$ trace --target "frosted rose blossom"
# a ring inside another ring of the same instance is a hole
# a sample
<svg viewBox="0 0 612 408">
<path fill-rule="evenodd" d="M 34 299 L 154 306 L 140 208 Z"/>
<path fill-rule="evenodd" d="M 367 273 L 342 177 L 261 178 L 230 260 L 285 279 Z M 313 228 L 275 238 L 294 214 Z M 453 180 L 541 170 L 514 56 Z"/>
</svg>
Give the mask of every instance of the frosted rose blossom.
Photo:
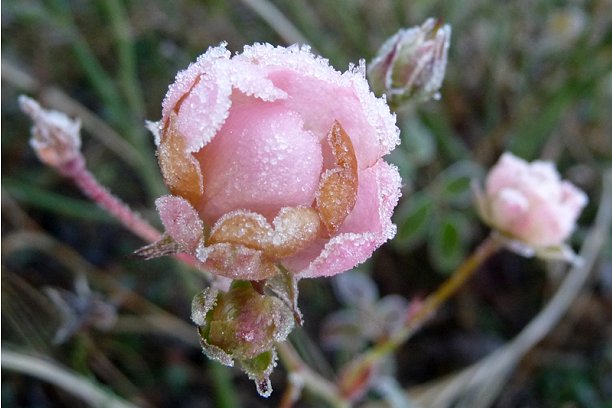
<svg viewBox="0 0 612 408">
<path fill-rule="evenodd" d="M 262 280 L 278 274 L 280 264 L 297 278 L 335 275 L 349 269 L 369 258 L 374 250 L 396 233 L 390 218 L 399 198 L 401 181 L 397 169 L 381 159 L 399 143 L 399 132 L 384 100 L 375 97 L 368 87 L 363 63 L 342 73 L 332 68 L 325 59 L 314 56 L 307 47 L 274 47 L 268 44 L 256 44 L 233 56 L 223 45 L 211 48 L 177 76 L 164 99 L 161 122 L 149 125 L 156 135 L 158 160 L 164 179 L 172 194 L 158 199 L 156 205 L 167 235 L 159 244 L 159 249 L 193 254 L 215 274 L 233 279 Z"/>
<path fill-rule="evenodd" d="M 570 259 L 574 255 L 564 243 L 575 228 L 577 219 L 588 200 L 584 193 L 569 182 L 561 179 L 553 163 L 542 161 L 527 162 L 509 153 L 504 153 L 498 162 L 490 171 L 485 182 L 485 190 L 477 195 L 479 211 L 485 222 L 505 235 L 523 246 L 523 250 L 544 256 Z"/>
</svg>

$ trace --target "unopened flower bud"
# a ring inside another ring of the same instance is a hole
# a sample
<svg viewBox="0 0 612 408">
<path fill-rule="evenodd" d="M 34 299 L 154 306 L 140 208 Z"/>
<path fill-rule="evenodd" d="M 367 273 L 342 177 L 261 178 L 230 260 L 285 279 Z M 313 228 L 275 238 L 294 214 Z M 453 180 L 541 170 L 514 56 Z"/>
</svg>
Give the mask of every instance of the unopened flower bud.
<svg viewBox="0 0 612 408">
<path fill-rule="evenodd" d="M 66 166 L 78 159 L 83 158 L 80 151 L 81 145 L 80 131 L 81 125 L 80 120 L 77 119 L 73 120 L 63 113 L 56 111 L 43 109 L 38 102 L 22 94 L 19 98 L 19 103 L 22 111 L 28 115 L 33 120 L 34 124 L 31 130 L 32 136 L 30 143 L 37 155 L 40 161 L 47 165 L 55 168 L 61 171 Z"/>
<path fill-rule="evenodd" d="M 449 25 L 442 25 L 432 17 L 419 26 L 401 30 L 385 42 L 374 59 L 369 66 L 368 73 L 370 83 L 374 91 L 381 94 L 386 94 L 390 101 L 394 103 L 401 103 L 410 100 L 417 102 L 439 97 L 438 92 L 441 86 L 446 70 L 448 51 L 450 43 L 451 29 Z"/>
<path fill-rule="evenodd" d="M 268 396 L 271 392 L 269 377 L 276 362 L 275 343 L 284 341 L 293 327 L 294 323 L 293 311 L 278 297 L 261 294 L 254 289 L 251 283 L 244 281 L 234 281 L 228 292 L 221 292 L 215 289 L 206 289 L 194 298 L 192 305 L 192 319 L 199 327 L 200 338 L 204 353 L 209 357 L 231 367 L 235 360 L 239 361 L 243 370 L 254 380 L 261 395 Z"/>
<path fill-rule="evenodd" d="M 506 241 L 506 246 L 515 251 L 527 256 L 534 255 L 544 258 L 576 261 L 577 257 L 568 246 L 564 243 L 575 228 L 577 219 L 588 200 L 585 194 L 568 181 L 562 180 L 553 163 L 541 161 L 527 162 L 509 153 L 504 153 L 486 178 L 484 192 L 476 185 L 477 210 L 485 223 L 497 230 Z"/>
</svg>

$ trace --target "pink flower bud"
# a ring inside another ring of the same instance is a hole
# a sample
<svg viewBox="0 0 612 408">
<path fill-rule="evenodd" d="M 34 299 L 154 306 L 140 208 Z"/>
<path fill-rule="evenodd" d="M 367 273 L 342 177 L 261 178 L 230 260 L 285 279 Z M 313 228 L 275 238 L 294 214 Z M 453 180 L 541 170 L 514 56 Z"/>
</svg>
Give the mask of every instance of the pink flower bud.
<svg viewBox="0 0 612 408">
<path fill-rule="evenodd" d="M 588 201 L 587 196 L 580 190 L 570 183 L 561 179 L 553 163 L 540 161 L 529 163 L 509 153 L 504 153 L 498 162 L 491 170 L 486 180 L 484 192 L 478 192 L 478 208 L 481 216 L 486 223 L 514 241 L 513 247 L 527 254 L 534 253 L 546 257 L 570 259 L 574 254 L 563 244 L 575 228 L 576 221 L 581 211 Z"/>
<path fill-rule="evenodd" d="M 362 65 L 343 73 L 334 70 L 326 60 L 315 56 L 305 47 L 274 47 L 268 44 L 256 44 L 233 56 L 222 46 L 212 48 L 178 75 L 164 99 L 162 119 L 154 130 L 158 144 L 158 158 L 164 179 L 175 198 L 158 200 L 157 207 L 168 234 L 216 274 L 234 279 L 255 280 L 266 279 L 278 273 L 278 264 L 282 264 L 296 277 L 329 276 L 345 271 L 366 260 L 376 248 L 396 234 L 390 217 L 399 197 L 401 181 L 397 169 L 381 159 L 400 142 L 394 118 L 383 100 L 375 97 L 368 88 Z M 177 218 L 177 211 L 188 215 L 185 220 L 198 216 L 203 223 L 193 222 L 188 226 Z"/>
<path fill-rule="evenodd" d="M 420 26 L 407 29 L 402 29 L 383 44 L 376 56 L 369 66 L 368 71 L 370 82 L 375 92 L 387 95 L 390 100 L 400 103 L 409 99 L 417 101 L 424 101 L 432 98 L 437 98 L 446 70 L 448 50 L 450 43 L 451 29 L 449 25 L 442 25 L 431 17 Z"/>
<path fill-rule="evenodd" d="M 30 116 L 34 123 L 31 131 L 32 135 L 30 142 L 40 161 L 47 165 L 62 171 L 64 167 L 69 165 L 76 160 L 81 160 L 82 158 L 80 150 L 81 146 L 80 131 L 81 124 L 78 119 L 73 120 L 63 113 L 56 111 L 44 109 L 33 99 L 23 95 L 19 97 L 19 103 L 23 112 Z"/>
</svg>

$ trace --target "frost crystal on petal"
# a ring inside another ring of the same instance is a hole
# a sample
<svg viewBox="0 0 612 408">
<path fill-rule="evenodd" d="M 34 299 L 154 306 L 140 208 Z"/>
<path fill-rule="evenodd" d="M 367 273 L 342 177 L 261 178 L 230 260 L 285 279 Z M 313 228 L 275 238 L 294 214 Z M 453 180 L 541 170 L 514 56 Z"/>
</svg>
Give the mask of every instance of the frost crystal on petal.
<svg viewBox="0 0 612 408">
<path fill-rule="evenodd" d="M 180 197 L 167 195 L 157 199 L 155 203 L 161 219 L 166 231 L 183 251 L 189 253 L 194 253 L 203 237 L 204 231 L 204 225 L 198 214 L 188 201 Z"/>
<path fill-rule="evenodd" d="M 197 204 L 203 191 L 203 182 L 199 164 L 195 159 L 186 149 L 186 141 L 179 131 L 177 123 L 177 117 L 175 113 L 172 113 L 161 141 L 158 150 L 158 160 L 165 182 L 168 186 L 173 194 L 183 197 L 192 203 Z"/>
<path fill-rule="evenodd" d="M 34 99 L 21 95 L 19 98 L 20 109 L 25 113 L 33 120 L 34 124 L 31 130 L 32 136 L 29 143 L 36 153 L 40 161 L 51 167 L 60 168 L 65 165 L 76 159 L 83 159 L 80 152 L 81 144 L 80 132 L 81 124 L 79 119 L 73 120 L 63 113 L 56 111 L 43 109 Z"/>
<path fill-rule="evenodd" d="M 194 323 L 199 326 L 203 326 L 205 323 L 206 314 L 215 306 L 216 302 L 217 295 L 219 294 L 219 290 L 207 288 L 194 297 L 192 303 L 192 307 L 191 318 Z"/>
<path fill-rule="evenodd" d="M 349 135 L 345 132 L 340 123 L 335 121 L 329 133 L 328 138 L 338 167 L 326 171 L 322 176 L 316 198 L 316 207 L 329 234 L 334 235 L 339 229 L 345 219 L 355 206 L 358 186 L 358 176 L 357 159 Z"/>
</svg>

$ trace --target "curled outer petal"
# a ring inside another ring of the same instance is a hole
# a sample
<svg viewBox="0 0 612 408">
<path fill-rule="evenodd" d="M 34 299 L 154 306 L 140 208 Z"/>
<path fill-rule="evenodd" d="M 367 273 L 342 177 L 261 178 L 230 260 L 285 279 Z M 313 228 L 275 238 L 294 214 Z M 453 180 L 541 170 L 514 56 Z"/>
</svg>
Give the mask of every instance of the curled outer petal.
<svg viewBox="0 0 612 408">
<path fill-rule="evenodd" d="M 335 159 L 337 167 L 326 172 L 322 176 L 316 198 L 316 207 L 329 235 L 333 235 L 338 231 L 345 219 L 355 206 L 358 186 L 358 170 L 357 159 L 349 136 L 338 121 L 335 121 L 328 135 L 328 139 Z"/>
<path fill-rule="evenodd" d="M 186 141 L 179 131 L 177 124 L 177 114 L 172 111 L 167 126 L 158 148 L 158 159 L 159 163 L 165 183 L 173 194 L 183 197 L 193 204 L 197 204 L 203 192 L 203 182 L 199 164 L 195 158 L 187 151 L 187 146 Z"/>
<path fill-rule="evenodd" d="M 227 214 L 218 221 L 212 229 L 208 244 L 224 243 L 242 245 L 246 247 L 260 251 L 271 259 L 281 259 L 292 255 L 303 249 L 316 239 L 320 228 L 318 215 L 312 208 L 304 207 L 284 207 L 273 221 L 273 226 L 269 224 L 265 218 L 257 213 L 242 211 L 235 211 Z"/>
</svg>

